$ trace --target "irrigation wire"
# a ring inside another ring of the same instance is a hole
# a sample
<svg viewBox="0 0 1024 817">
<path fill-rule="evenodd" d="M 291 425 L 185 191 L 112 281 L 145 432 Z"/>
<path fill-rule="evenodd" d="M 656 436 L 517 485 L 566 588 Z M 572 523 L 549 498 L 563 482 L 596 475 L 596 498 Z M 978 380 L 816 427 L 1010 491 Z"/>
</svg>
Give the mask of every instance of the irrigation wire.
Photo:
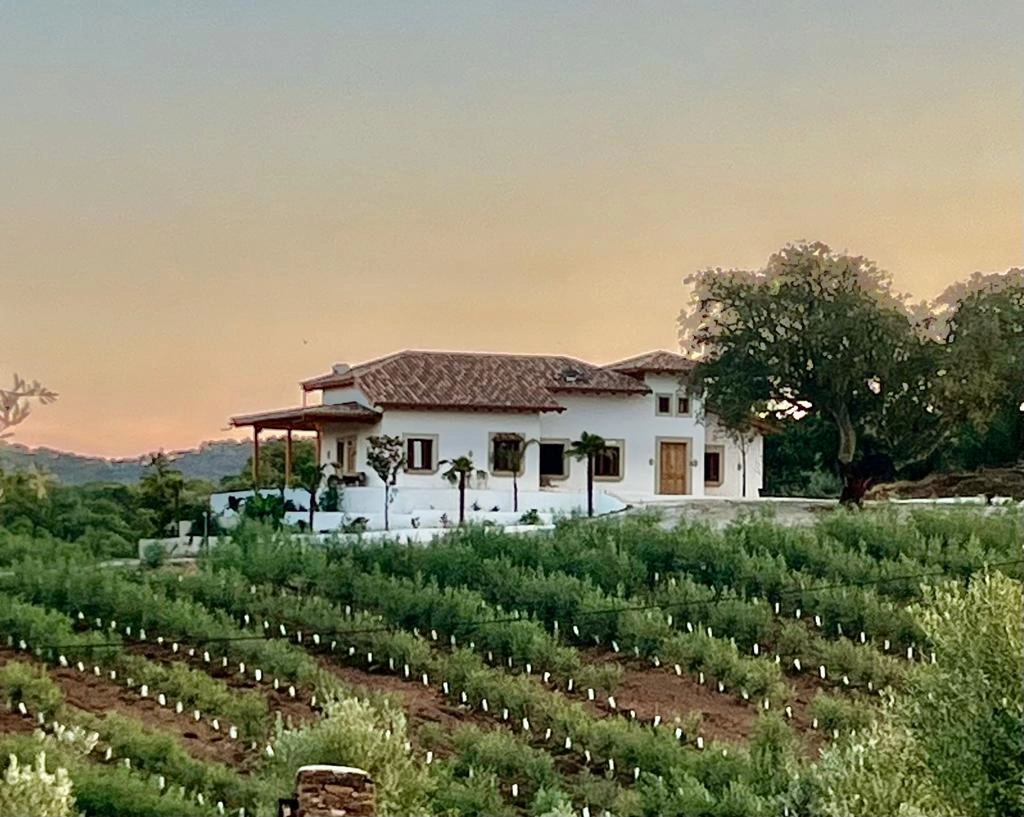
<svg viewBox="0 0 1024 817">
<path fill-rule="evenodd" d="M 574 613 L 576 619 L 633 612 L 644 612 L 654 610 L 675 610 L 713 605 L 731 601 L 749 601 L 747 597 L 736 595 L 674 603 L 656 603 L 641 605 L 628 605 Z M 867 586 L 894 582 L 949 575 L 946 571 L 930 571 L 854 582 L 847 582 L 803 588 L 793 588 L 775 593 L 776 598 L 828 590 Z M 184 642 L 202 645 L 252 641 L 290 640 L 288 635 L 279 635 L 274 631 L 260 634 L 204 638 L 187 635 L 177 638 L 163 637 L 164 642 Z M 464 629 L 469 633 L 484 626 L 536 620 L 527 616 L 521 616 L 457 621 L 449 623 L 451 634 Z M 392 625 L 317 631 L 309 635 L 328 636 L 362 635 L 406 630 Z M 34 648 L 39 651 L 54 651 L 63 649 L 87 647 L 91 648 L 122 647 L 122 642 L 102 642 L 93 644 L 42 645 Z M 987 563 L 971 568 L 972 573 L 985 568 L 1000 567 L 1024 563 L 1024 558 Z"/>
</svg>

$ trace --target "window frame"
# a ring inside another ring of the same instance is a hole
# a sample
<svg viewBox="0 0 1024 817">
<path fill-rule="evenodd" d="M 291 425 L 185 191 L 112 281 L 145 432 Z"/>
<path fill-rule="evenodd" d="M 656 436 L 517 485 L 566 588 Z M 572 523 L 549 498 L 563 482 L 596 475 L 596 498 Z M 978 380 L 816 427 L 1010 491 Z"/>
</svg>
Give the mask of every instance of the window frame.
<svg viewBox="0 0 1024 817">
<path fill-rule="evenodd" d="M 541 470 L 540 458 L 538 462 L 538 474 L 540 479 L 548 479 L 554 481 L 563 481 L 569 479 L 571 472 L 571 458 L 567 452 L 572 442 L 567 438 L 541 438 L 539 442 L 539 449 L 546 445 L 560 445 L 563 450 L 562 460 L 563 470 L 561 475 L 544 474 Z"/>
<path fill-rule="evenodd" d="M 596 456 L 595 459 L 595 465 L 594 482 L 619 482 L 624 479 L 625 469 L 625 441 L 621 439 L 605 439 L 605 448 L 617 448 L 619 453 L 618 460 L 618 475 L 600 476 L 596 473 Z"/>
<path fill-rule="evenodd" d="M 690 395 L 683 393 L 677 393 L 675 396 L 675 406 L 676 416 L 684 417 L 688 417 L 692 416 L 692 407 Z M 680 411 L 679 409 L 681 401 L 686 401 L 686 411 Z"/>
<path fill-rule="evenodd" d="M 656 416 L 660 416 L 664 417 L 673 416 L 673 395 L 669 393 L 655 393 L 655 408 Z M 663 399 L 668 401 L 668 408 L 665 412 L 661 410 L 661 402 Z"/>
<path fill-rule="evenodd" d="M 403 469 L 405 473 L 417 475 L 426 475 L 435 474 L 439 467 L 439 438 L 437 434 L 411 433 L 403 435 L 403 450 L 406 458 L 406 462 Z M 415 468 L 410 466 L 409 455 L 409 444 L 417 440 L 431 442 L 430 462 L 428 468 Z"/>
<path fill-rule="evenodd" d="M 705 445 L 703 471 L 704 487 L 720 487 L 724 484 L 725 476 L 725 445 L 713 444 L 711 445 Z M 718 480 L 709 480 L 707 476 L 708 471 L 707 466 L 707 459 L 709 454 L 718 454 Z"/>
<path fill-rule="evenodd" d="M 342 475 L 351 476 L 358 474 L 359 440 L 358 434 L 352 433 L 345 433 L 336 437 L 335 444 L 335 467 Z M 350 459 L 353 467 L 348 468 Z"/>
<path fill-rule="evenodd" d="M 514 439 L 518 440 L 521 449 L 525 446 L 527 441 L 525 433 L 517 432 L 488 432 L 488 459 L 489 473 L 494 476 L 503 477 L 522 477 L 526 470 L 526 456 L 522 458 L 518 473 L 510 469 L 496 469 L 495 442 L 510 442 Z"/>
</svg>

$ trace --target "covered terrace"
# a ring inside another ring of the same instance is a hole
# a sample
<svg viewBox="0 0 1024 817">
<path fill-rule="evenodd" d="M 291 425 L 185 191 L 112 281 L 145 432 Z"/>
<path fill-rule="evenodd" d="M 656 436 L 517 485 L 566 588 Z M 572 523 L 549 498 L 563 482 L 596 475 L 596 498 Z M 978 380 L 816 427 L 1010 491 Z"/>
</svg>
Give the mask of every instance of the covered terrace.
<svg viewBox="0 0 1024 817">
<path fill-rule="evenodd" d="M 316 436 L 316 463 L 322 462 L 321 433 L 325 424 L 338 422 L 359 423 L 374 425 L 379 422 L 381 416 L 379 412 L 355 402 L 345 402 L 340 404 L 305 406 L 231 417 L 231 425 L 236 428 L 251 427 L 253 431 L 252 475 L 254 484 L 258 488 L 260 445 L 260 435 L 263 430 L 286 431 L 285 458 L 285 474 L 286 488 L 291 486 L 293 431 L 314 432 Z"/>
</svg>

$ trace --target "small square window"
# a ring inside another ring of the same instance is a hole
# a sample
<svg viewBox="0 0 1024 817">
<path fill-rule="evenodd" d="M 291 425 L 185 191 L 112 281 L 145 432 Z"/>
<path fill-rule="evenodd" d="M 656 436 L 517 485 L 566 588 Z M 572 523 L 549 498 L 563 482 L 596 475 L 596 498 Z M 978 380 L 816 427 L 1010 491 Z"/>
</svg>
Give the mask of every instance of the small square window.
<svg viewBox="0 0 1024 817">
<path fill-rule="evenodd" d="M 688 397 L 684 396 L 677 396 L 677 414 L 681 416 L 688 416 L 690 413 L 690 401 Z"/>
<path fill-rule="evenodd" d="M 714 448 L 709 447 L 706 451 L 704 457 L 704 480 L 706 485 L 713 487 L 722 486 L 723 468 L 724 450 L 718 447 Z"/>
<path fill-rule="evenodd" d="M 520 477 L 523 473 L 524 463 L 523 450 L 524 440 L 522 435 L 511 433 L 497 433 L 491 435 L 491 473 L 510 475 L 514 473 Z"/>
<path fill-rule="evenodd" d="M 594 459 L 594 477 L 601 479 L 622 479 L 622 447 L 618 444 L 608 444 Z"/>
<path fill-rule="evenodd" d="M 656 413 L 660 416 L 670 416 L 672 412 L 672 399 L 671 395 L 663 394 L 658 394 L 656 397 Z"/>
<path fill-rule="evenodd" d="M 433 472 L 436 468 L 436 449 L 434 437 L 406 437 L 406 472 Z"/>
<path fill-rule="evenodd" d="M 563 479 L 568 477 L 568 459 L 566 455 L 566 444 L 562 442 L 540 442 L 540 476 L 556 479 Z"/>
</svg>

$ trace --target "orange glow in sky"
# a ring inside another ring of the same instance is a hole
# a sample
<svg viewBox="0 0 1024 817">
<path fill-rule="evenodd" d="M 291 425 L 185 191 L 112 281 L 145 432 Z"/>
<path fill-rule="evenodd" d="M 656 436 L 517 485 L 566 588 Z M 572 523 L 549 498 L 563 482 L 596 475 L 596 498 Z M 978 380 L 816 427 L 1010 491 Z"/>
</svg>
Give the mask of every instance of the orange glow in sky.
<svg viewBox="0 0 1024 817">
<path fill-rule="evenodd" d="M 854 4 L 408 4 L 83 4 L 6 4 L 0 11 L 0 293 L 0 379 L 17 371 L 60 392 L 59 402 L 35 410 L 14 441 L 114 456 L 185 447 L 223 436 L 229 415 L 298 404 L 297 380 L 406 347 L 565 353 L 600 363 L 676 344 L 676 316 L 686 300 L 681 277 L 704 266 L 757 267 L 789 240 L 816 240 L 875 259 L 902 289 L 927 298 L 972 271 L 1002 271 L 1024 260 L 1024 79 L 1023 4 L 858 3 Z"/>
</svg>

